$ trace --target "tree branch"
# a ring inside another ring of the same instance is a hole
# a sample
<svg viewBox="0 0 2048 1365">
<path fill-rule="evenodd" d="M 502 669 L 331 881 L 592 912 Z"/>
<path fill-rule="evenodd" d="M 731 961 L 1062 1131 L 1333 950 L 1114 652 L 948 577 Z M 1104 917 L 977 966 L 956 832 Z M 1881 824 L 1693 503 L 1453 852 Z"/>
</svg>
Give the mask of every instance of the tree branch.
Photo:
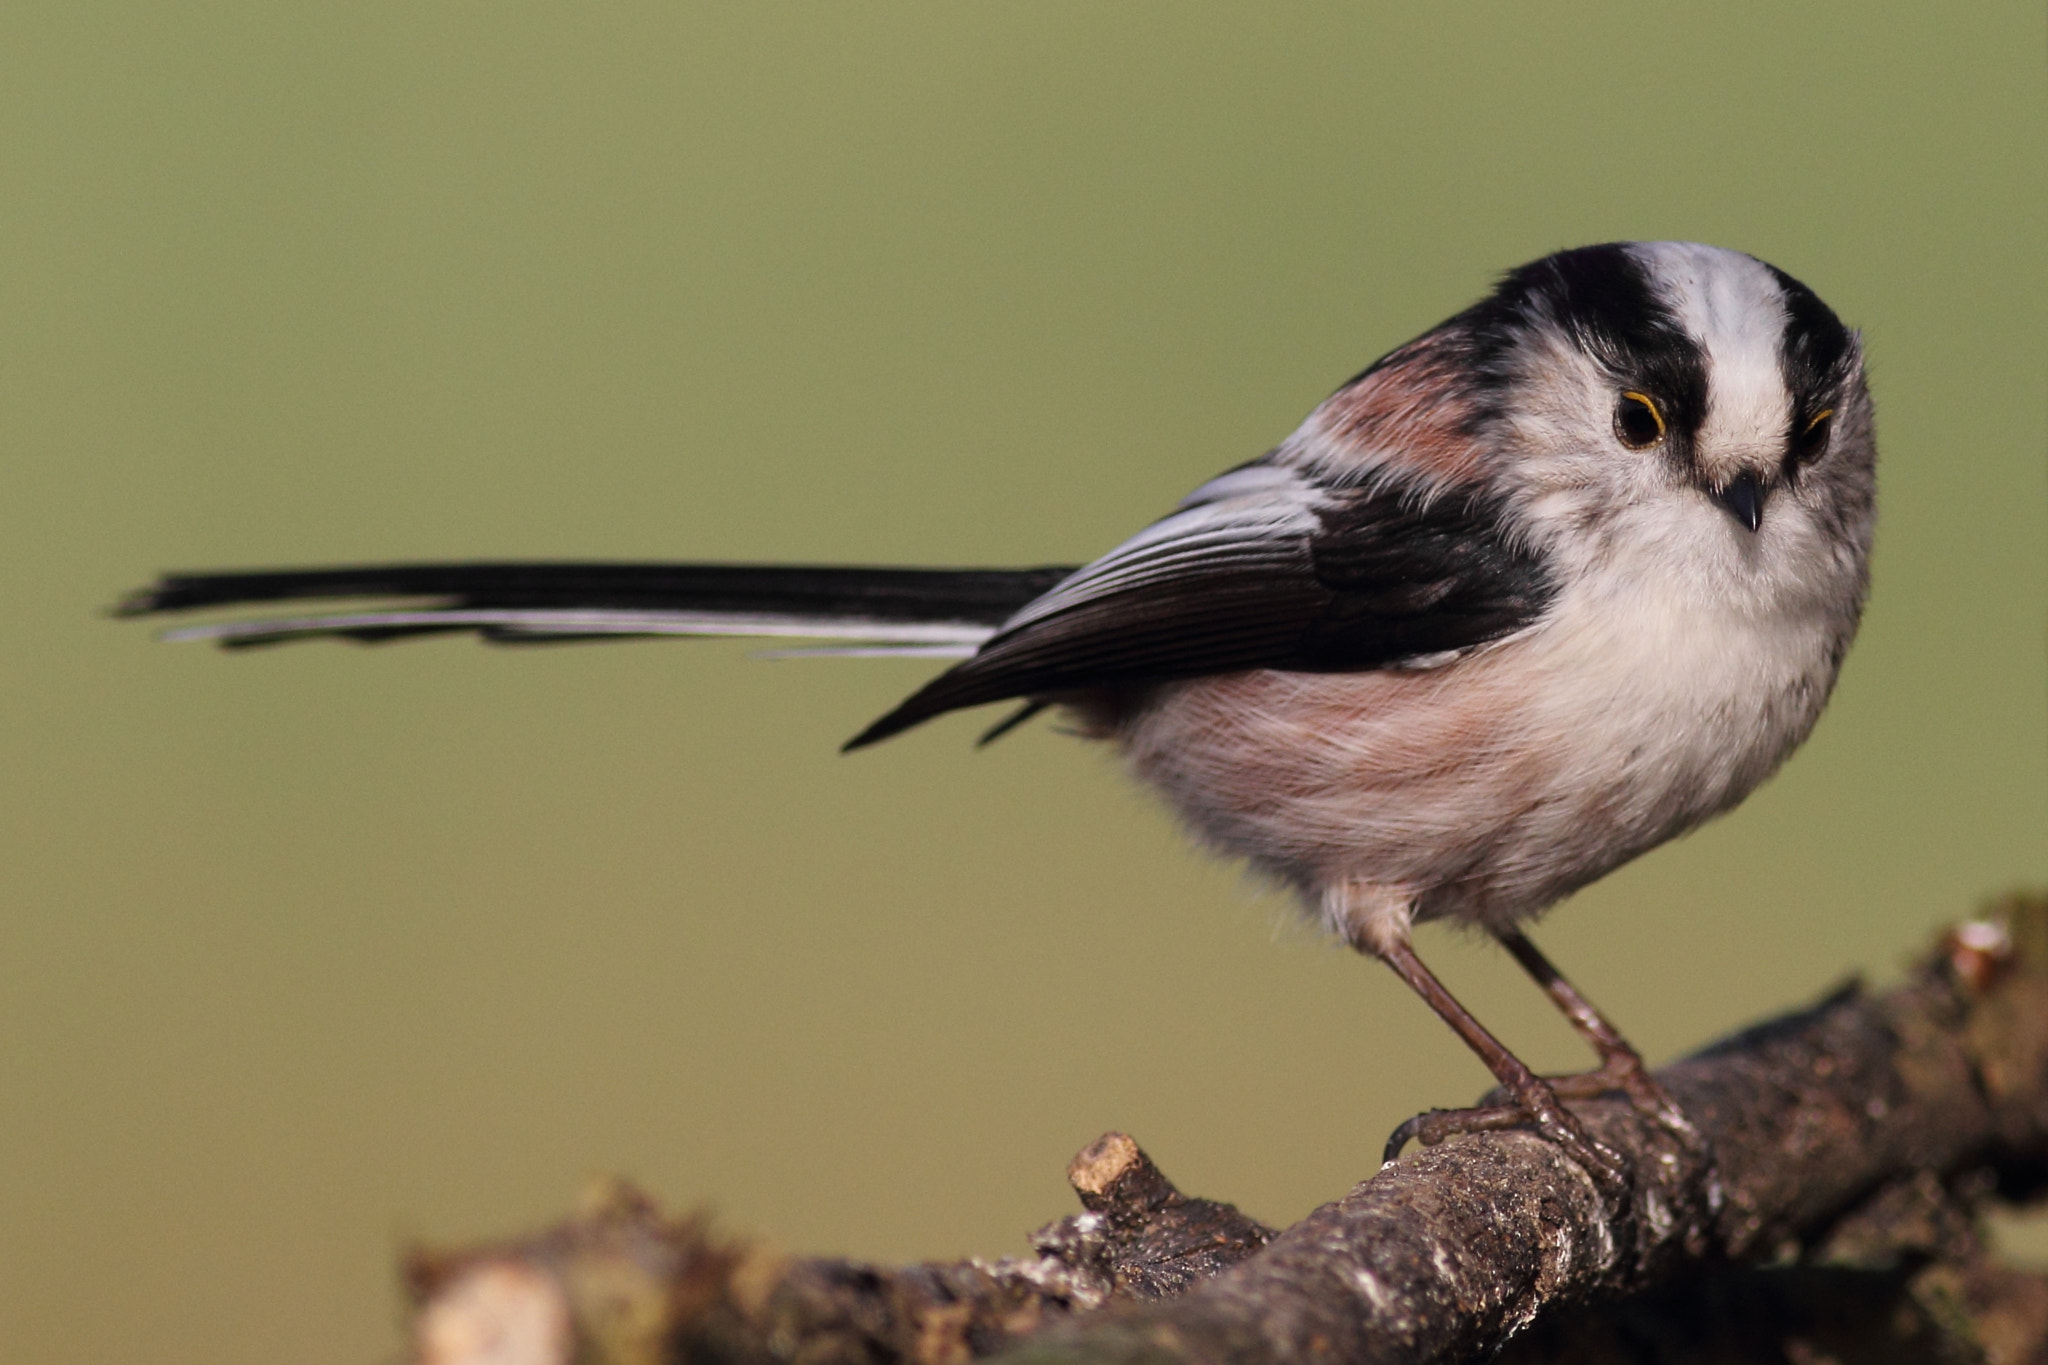
<svg viewBox="0 0 2048 1365">
<path fill-rule="evenodd" d="M 410 1269 L 420 1358 L 425 1362 L 714 1361 L 890 1362 L 946 1365 L 1007 1351 L 1018 1361 L 1239 1365 L 1375 1362 L 1403 1365 L 1483 1359 L 1517 1334 L 1516 1359 L 1631 1359 L 1616 1344 L 1700 1314 L 1688 1348 L 1703 1350 L 1741 1302 L 1743 1331 L 1774 1331 L 1757 1304 L 1776 1305 L 1785 1334 L 1826 1318 L 1884 1337 L 1877 1359 L 1911 1360 L 1909 1337 L 1945 1351 L 1959 1332 L 2015 1350 L 2048 1346 L 2048 1281 L 1991 1267 L 1973 1231 L 1978 1206 L 2048 1185 L 2048 900 L 2015 898 L 1948 934 L 1901 986 L 1880 995 L 1849 985 L 1810 1008 L 1755 1027 L 1658 1072 L 1697 1133 L 1672 1132 L 1615 1100 L 1575 1106 L 1592 1131 L 1633 1161 L 1633 1186 L 1606 1190 L 1556 1148 L 1527 1131 L 1473 1134 L 1400 1160 L 1277 1235 L 1226 1205 L 1182 1196 L 1128 1137 L 1111 1133 L 1078 1156 L 1068 1172 L 1085 1210 L 1038 1232 L 1032 1258 L 884 1268 L 832 1260 L 783 1259 L 713 1238 L 697 1220 L 664 1221 L 642 1197 L 616 1188 L 539 1238 L 447 1254 L 416 1253 Z M 1765 1360 L 1731 1336 L 1722 1353 L 1657 1359 Z"/>
</svg>

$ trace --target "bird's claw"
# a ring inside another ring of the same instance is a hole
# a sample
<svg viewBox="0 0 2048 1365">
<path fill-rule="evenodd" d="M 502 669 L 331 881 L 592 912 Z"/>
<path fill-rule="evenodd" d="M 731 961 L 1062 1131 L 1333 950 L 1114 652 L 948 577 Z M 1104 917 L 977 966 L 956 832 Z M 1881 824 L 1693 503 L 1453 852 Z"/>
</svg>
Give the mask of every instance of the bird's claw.
<svg viewBox="0 0 2048 1365">
<path fill-rule="evenodd" d="M 1606 1192 L 1624 1190 L 1632 1181 L 1632 1165 L 1622 1153 L 1591 1136 L 1569 1111 L 1558 1105 L 1542 1104 L 1526 1107 L 1515 1103 L 1464 1109 L 1434 1109 L 1410 1118 L 1392 1131 L 1384 1151 L 1383 1163 L 1392 1164 L 1411 1139 L 1428 1148 L 1457 1135 L 1531 1126 L 1581 1168 Z"/>
</svg>

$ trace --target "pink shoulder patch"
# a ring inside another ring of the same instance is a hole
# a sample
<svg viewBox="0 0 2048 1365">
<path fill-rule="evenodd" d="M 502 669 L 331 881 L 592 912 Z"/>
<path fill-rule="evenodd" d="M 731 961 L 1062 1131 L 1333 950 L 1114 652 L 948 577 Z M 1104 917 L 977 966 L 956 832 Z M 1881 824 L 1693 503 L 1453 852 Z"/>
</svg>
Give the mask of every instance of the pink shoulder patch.
<svg viewBox="0 0 2048 1365">
<path fill-rule="evenodd" d="M 1473 409 L 1465 393 L 1458 366 L 1439 337 L 1425 336 L 1396 351 L 1382 366 L 1326 399 L 1315 413 L 1325 461 L 1334 466 L 1372 466 L 1419 474 L 1434 481 L 1471 482 L 1478 478 L 1482 446 L 1465 430 Z"/>
</svg>

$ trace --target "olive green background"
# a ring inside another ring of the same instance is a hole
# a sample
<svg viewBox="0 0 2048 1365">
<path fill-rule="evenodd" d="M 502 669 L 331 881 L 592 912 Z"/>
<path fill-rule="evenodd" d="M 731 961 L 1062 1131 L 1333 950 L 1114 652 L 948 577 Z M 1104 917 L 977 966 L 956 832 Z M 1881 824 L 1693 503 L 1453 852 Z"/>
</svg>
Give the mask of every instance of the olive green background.
<svg viewBox="0 0 2048 1365">
<path fill-rule="evenodd" d="M 410 557 L 567 556 L 1021 564 L 1084 560 L 1285 433 L 1336 382 L 1480 293 L 1497 270 L 1568 244 L 1668 235 L 1749 249 L 1805 279 L 1866 334 L 1881 414 L 1884 519 L 1866 631 L 1811 745 L 1737 814 L 1578 896 L 1538 936 L 1651 1053 L 1664 1057 L 1863 970 L 1884 976 L 1939 923 L 2011 883 L 2048 880 L 2048 527 L 2043 22 L 2038 5 L 812 5 L 247 4 L 13 4 L 0 22 L 0 925 L 0 1354 L 23 1361 L 374 1361 L 397 1349 L 397 1249 L 532 1225 L 607 1171 L 791 1248 L 886 1257 L 1020 1252 L 1025 1230 L 1068 1209 L 1063 1162 L 1105 1127 L 1133 1131 L 1182 1185 L 1287 1221 L 1369 1173 L 1392 1123 L 1483 1089 L 1484 1073 L 1387 973 L 1321 944 L 1234 870 L 1193 853 L 1107 756 L 1038 726 L 977 754 L 978 716 L 949 719 L 852 759 L 834 747 L 930 671 L 909 663 L 755 662 L 744 645 L 296 647 L 246 656 L 160 646 L 101 611 L 158 570 Z M 1581 1059 L 1536 992 L 1486 947 L 1430 930 L 1423 945 L 1480 1013 L 1543 1066 Z"/>
</svg>

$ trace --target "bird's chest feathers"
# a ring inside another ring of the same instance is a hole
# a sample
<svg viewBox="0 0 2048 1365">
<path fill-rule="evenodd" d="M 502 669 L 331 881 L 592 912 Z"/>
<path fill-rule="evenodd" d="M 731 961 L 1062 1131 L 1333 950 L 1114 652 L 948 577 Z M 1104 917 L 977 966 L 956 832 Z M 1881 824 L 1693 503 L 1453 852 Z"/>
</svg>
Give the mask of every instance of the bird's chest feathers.
<svg viewBox="0 0 2048 1365">
<path fill-rule="evenodd" d="M 1763 611 L 1735 595 L 1706 594 L 1653 573 L 1617 574 L 1563 593 L 1552 620 L 1528 639 L 1533 727 L 1542 732 L 1539 745 L 1563 761 L 1560 782 L 1629 806 L 1629 823 L 1688 824 L 1724 809 L 1764 779 L 1809 732 L 1831 688 L 1840 645 L 1833 622 L 1822 612 L 1783 607 Z"/>
</svg>

